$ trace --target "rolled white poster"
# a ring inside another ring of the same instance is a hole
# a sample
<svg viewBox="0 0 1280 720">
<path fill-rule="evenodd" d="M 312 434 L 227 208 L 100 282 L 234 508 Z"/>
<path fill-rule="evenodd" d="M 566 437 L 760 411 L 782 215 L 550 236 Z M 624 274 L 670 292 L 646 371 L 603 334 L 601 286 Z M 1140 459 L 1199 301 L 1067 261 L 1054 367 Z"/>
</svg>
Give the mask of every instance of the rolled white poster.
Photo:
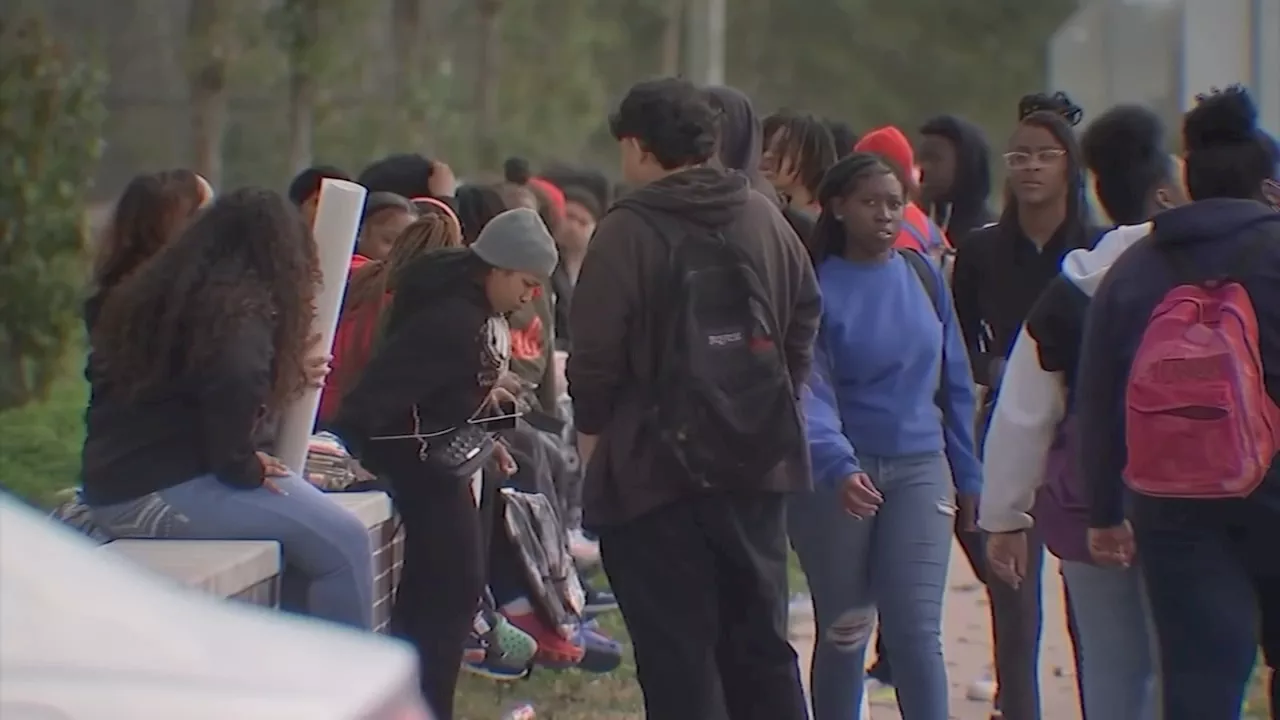
<svg viewBox="0 0 1280 720">
<path fill-rule="evenodd" d="M 316 310 L 312 331 L 322 336 L 312 352 L 331 350 L 366 197 L 367 189 L 356 183 L 334 179 L 323 179 L 313 229 L 323 281 L 315 301 Z M 308 388 L 287 409 L 282 418 L 276 449 L 279 459 L 295 472 L 303 474 L 310 438 L 319 409 L 320 389 Z"/>
</svg>

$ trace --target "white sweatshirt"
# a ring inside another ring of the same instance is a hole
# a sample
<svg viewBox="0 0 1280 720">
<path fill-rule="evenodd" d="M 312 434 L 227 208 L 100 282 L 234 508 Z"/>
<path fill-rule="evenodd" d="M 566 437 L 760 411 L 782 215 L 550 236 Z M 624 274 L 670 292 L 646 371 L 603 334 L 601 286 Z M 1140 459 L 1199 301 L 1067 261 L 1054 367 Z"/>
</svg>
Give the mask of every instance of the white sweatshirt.
<svg viewBox="0 0 1280 720">
<path fill-rule="evenodd" d="M 1000 392 L 985 441 L 983 467 L 984 483 L 979 505 L 979 527 L 987 532 L 1008 532 L 1030 528 L 1033 524 L 1031 512 L 1038 491 L 1045 480 L 1046 460 L 1058 427 L 1066 413 L 1066 383 L 1061 373 L 1049 373 L 1040 366 L 1038 345 L 1024 325 L 1016 340 L 1005 369 Z M 1063 259 L 1062 276 L 1091 298 L 1109 268 L 1124 251 L 1150 233 L 1151 223 L 1116 227 L 1102 237 L 1093 249 L 1076 249 Z"/>
</svg>

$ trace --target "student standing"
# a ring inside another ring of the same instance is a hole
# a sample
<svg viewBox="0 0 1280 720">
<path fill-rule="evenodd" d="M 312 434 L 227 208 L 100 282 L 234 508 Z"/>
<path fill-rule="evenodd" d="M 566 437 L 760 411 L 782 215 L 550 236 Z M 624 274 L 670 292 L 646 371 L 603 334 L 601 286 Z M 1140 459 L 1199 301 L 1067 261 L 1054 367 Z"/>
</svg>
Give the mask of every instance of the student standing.
<svg viewBox="0 0 1280 720">
<path fill-rule="evenodd" d="M 1034 302 L 1060 271 L 1062 259 L 1072 249 L 1091 246 L 1100 232 L 1088 225 L 1084 200 L 1083 162 L 1073 127 L 1083 113 L 1062 94 L 1054 96 L 1033 95 L 1022 99 L 1019 108 L 1019 123 L 1009 140 L 1004 159 L 1009 170 L 1008 201 L 998 223 L 972 232 L 956 254 L 953 282 L 956 312 L 967 343 L 975 380 L 986 388 L 979 431 L 981 437 L 998 392 L 1004 365 L 1015 338 Z M 1026 582 L 1016 589 L 999 580 L 986 585 L 991 598 L 996 662 L 997 708 L 1007 720 L 1038 720 L 1041 714 L 1038 677 L 1041 619 L 1040 569 L 1043 556 L 1042 541 L 1032 528 Z"/>
<path fill-rule="evenodd" d="M 1238 86 L 1205 96 L 1184 116 L 1185 178 L 1192 203 L 1156 216 L 1152 235 L 1132 247 L 1113 265 L 1094 296 L 1085 325 L 1078 376 L 1080 463 L 1090 502 L 1089 548 L 1098 563 L 1122 567 L 1132 564 L 1139 552 L 1159 643 L 1164 717 L 1170 720 L 1226 720 L 1238 717 L 1260 644 L 1267 663 L 1273 669 L 1280 664 L 1280 488 L 1275 457 L 1280 438 L 1280 230 L 1280 152 L 1275 141 L 1257 127 L 1257 111 L 1247 92 Z M 1280 697 L 1280 677 L 1273 672 L 1270 684 L 1273 717 Z"/>
</svg>

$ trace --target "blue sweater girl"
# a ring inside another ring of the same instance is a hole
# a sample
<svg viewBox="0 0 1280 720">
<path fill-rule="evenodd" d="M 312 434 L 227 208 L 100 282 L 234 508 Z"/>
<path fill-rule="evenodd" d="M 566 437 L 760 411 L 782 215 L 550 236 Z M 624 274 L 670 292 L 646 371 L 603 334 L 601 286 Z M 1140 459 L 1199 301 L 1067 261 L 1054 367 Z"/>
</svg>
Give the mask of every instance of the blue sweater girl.
<svg viewBox="0 0 1280 720">
<path fill-rule="evenodd" d="M 817 491 L 793 500 L 789 520 L 790 535 L 813 594 L 818 630 L 812 681 L 815 720 L 844 720 L 855 717 L 862 697 L 865 648 L 879 610 L 881 631 L 894 655 L 895 683 L 904 720 L 947 720 L 948 688 L 941 639 L 942 605 L 953 530 L 959 508 L 962 522 L 972 523 L 972 511 L 981 487 L 981 471 L 974 448 L 975 395 L 967 355 L 941 274 L 933 264 L 893 248 L 906 202 L 902 185 L 889 168 L 875 156 L 854 153 L 829 170 L 819 194 L 823 212 L 810 239 L 824 300 L 824 315 L 804 404 Z"/>
</svg>

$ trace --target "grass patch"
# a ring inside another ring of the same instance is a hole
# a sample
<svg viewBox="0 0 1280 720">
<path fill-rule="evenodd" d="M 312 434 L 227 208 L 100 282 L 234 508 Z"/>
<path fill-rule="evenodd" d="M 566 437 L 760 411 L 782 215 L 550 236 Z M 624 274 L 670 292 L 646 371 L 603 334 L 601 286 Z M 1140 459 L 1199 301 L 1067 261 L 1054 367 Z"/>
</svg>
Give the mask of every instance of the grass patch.
<svg viewBox="0 0 1280 720">
<path fill-rule="evenodd" d="M 80 373 L 80 357 L 73 370 L 69 365 L 67 373 L 54 386 L 47 401 L 0 412 L 0 436 L 3 440 L 3 451 L 0 455 L 0 487 L 41 508 L 51 508 L 59 491 L 77 485 L 80 468 L 80 455 L 84 437 L 84 411 L 88 394 L 87 384 Z"/>
</svg>

